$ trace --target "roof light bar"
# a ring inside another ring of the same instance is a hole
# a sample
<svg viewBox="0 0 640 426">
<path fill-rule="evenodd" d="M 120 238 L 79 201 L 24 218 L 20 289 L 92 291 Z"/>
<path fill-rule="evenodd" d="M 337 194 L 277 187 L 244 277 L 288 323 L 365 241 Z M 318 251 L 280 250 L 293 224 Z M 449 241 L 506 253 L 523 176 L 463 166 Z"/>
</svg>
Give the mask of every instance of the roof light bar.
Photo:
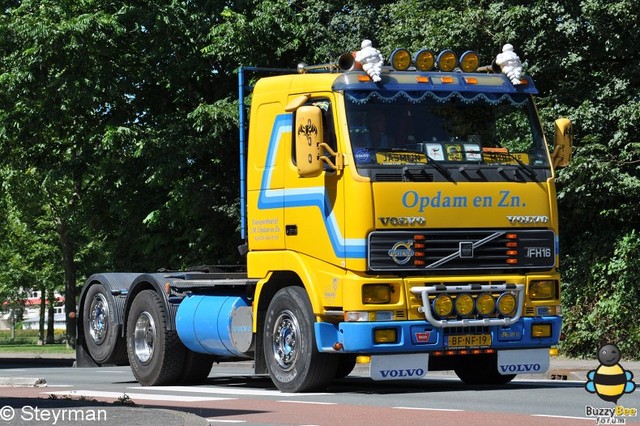
<svg viewBox="0 0 640 426">
<path fill-rule="evenodd" d="M 408 69 L 412 64 L 411 55 L 407 49 L 400 48 L 393 51 L 390 57 L 390 61 L 392 66 L 394 70 L 399 71 L 404 71 Z"/>
<path fill-rule="evenodd" d="M 419 71 L 428 71 L 432 70 L 435 64 L 435 56 L 433 52 L 427 49 L 423 49 L 418 51 L 414 57 L 414 63 L 416 67 Z"/>
<path fill-rule="evenodd" d="M 458 62 L 457 57 L 453 51 L 447 49 L 441 52 L 438 56 L 436 61 L 439 71 L 449 72 L 454 70 Z"/>
<path fill-rule="evenodd" d="M 472 51 L 466 51 L 461 55 L 460 60 L 460 67 L 463 72 L 467 72 L 471 73 L 477 71 L 479 64 L 479 57 L 477 53 Z"/>
</svg>

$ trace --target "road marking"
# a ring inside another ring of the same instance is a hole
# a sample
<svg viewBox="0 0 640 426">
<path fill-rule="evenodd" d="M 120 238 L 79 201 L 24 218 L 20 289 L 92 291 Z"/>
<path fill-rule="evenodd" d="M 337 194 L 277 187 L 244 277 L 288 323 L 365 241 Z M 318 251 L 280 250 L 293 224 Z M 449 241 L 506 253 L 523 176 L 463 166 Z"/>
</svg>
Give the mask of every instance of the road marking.
<svg viewBox="0 0 640 426">
<path fill-rule="evenodd" d="M 534 417 L 538 417 L 557 418 L 562 419 L 583 420 L 587 420 L 593 422 L 594 418 L 577 417 L 573 416 L 564 416 L 554 415 L 536 414 L 535 414 L 530 415 Z"/>
<path fill-rule="evenodd" d="M 199 393 L 210 394 L 235 395 L 264 396 L 293 397 L 322 396 L 333 395 L 329 393 L 286 393 L 275 390 L 233 389 L 228 388 L 202 387 L 165 386 L 156 386 L 152 387 L 128 387 L 128 389 L 133 389 L 137 391 L 143 390 L 156 391 L 179 392 Z"/>
<path fill-rule="evenodd" d="M 458 409 L 445 409 L 433 408 L 413 407 L 391 407 L 395 409 L 410 410 L 417 410 L 432 411 L 453 412 L 462 412 L 466 410 Z"/>
<path fill-rule="evenodd" d="M 234 398 L 205 397 L 191 396 L 165 395 L 159 394 L 128 393 L 85 390 L 74 390 L 70 391 L 50 392 L 43 392 L 43 394 L 64 396 L 73 397 L 115 398 L 116 399 L 127 397 L 133 400 L 169 401 L 180 402 L 198 402 L 222 400 L 229 400 Z"/>
<path fill-rule="evenodd" d="M 246 421 L 242 420 L 227 420 L 221 419 L 207 418 L 206 420 L 210 423 L 246 423 Z"/>
<path fill-rule="evenodd" d="M 286 403 L 306 404 L 325 405 L 337 405 L 337 403 L 329 402 L 306 401 L 286 400 L 279 400 L 275 402 Z"/>
</svg>

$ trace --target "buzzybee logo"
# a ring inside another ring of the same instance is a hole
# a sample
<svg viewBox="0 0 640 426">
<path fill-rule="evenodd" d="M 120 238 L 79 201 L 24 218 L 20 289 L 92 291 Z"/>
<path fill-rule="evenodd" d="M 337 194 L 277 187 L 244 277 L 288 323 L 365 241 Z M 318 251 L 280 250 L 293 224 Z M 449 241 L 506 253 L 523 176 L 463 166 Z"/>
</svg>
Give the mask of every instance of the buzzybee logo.
<svg viewBox="0 0 640 426">
<path fill-rule="evenodd" d="M 619 363 L 621 356 L 618 347 L 612 344 L 608 344 L 601 347 L 598 352 L 598 358 L 600 365 L 594 370 L 588 371 L 585 388 L 588 392 L 597 394 L 599 398 L 605 401 L 614 403 L 616 407 L 594 407 L 589 405 L 585 406 L 585 415 L 588 417 L 595 417 L 597 424 L 626 424 L 626 417 L 636 417 L 638 413 L 637 408 L 630 408 L 616 404 L 620 397 L 626 393 L 631 393 L 635 390 L 636 385 L 633 381 L 633 373 L 624 369 Z"/>
<path fill-rule="evenodd" d="M 619 349 L 614 344 L 607 344 L 600 348 L 598 355 L 598 359 L 601 364 L 596 370 L 589 371 L 587 375 L 588 380 L 585 386 L 586 390 L 591 393 L 595 393 L 603 400 L 609 402 L 617 403 L 618 399 L 625 393 L 630 393 L 634 391 L 637 385 L 632 381 L 634 373 L 624 370 L 619 363 L 621 357 Z"/>
</svg>

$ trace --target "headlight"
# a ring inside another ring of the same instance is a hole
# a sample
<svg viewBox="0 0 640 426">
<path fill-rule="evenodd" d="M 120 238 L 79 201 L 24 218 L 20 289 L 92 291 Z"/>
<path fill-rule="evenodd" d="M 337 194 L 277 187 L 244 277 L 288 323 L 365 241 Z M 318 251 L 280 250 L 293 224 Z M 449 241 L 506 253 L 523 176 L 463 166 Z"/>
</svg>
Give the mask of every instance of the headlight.
<svg viewBox="0 0 640 426">
<path fill-rule="evenodd" d="M 452 314 L 453 308 L 453 302 L 450 296 L 443 294 L 435 298 L 433 304 L 433 308 L 435 312 L 439 317 L 443 318 L 448 316 Z"/>
<path fill-rule="evenodd" d="M 542 338 L 551 337 L 552 333 L 552 329 L 551 324 L 543 323 L 545 324 L 536 324 L 532 325 L 532 328 L 531 333 L 532 337 Z"/>
<path fill-rule="evenodd" d="M 479 57 L 477 53 L 472 51 L 467 51 L 461 55 L 460 60 L 460 67 L 462 71 L 467 72 L 475 72 L 479 65 Z"/>
<path fill-rule="evenodd" d="M 397 334 L 396 329 L 374 329 L 374 341 L 376 344 L 393 343 L 397 343 Z"/>
<path fill-rule="evenodd" d="M 454 52 L 450 50 L 444 50 L 438 55 L 437 62 L 439 70 L 447 72 L 452 71 L 456 67 L 457 63 L 457 58 Z"/>
<path fill-rule="evenodd" d="M 435 62 L 435 57 L 433 52 L 427 49 L 423 49 L 418 52 L 415 56 L 414 61 L 416 68 L 420 71 L 429 71 L 433 69 Z"/>
<path fill-rule="evenodd" d="M 362 288 L 362 304 L 385 304 L 390 303 L 391 299 L 391 286 L 387 284 L 365 284 Z"/>
<path fill-rule="evenodd" d="M 390 60 L 391 64 L 394 70 L 399 71 L 405 71 L 410 67 L 411 63 L 411 55 L 409 51 L 405 49 L 397 49 L 391 53 Z"/>
<path fill-rule="evenodd" d="M 543 281 L 531 281 L 529 285 L 529 297 L 533 300 L 548 300 L 557 298 L 557 281 L 553 280 L 545 280 Z"/>
<path fill-rule="evenodd" d="M 495 305 L 495 301 L 491 294 L 487 293 L 483 293 L 477 297 L 476 302 L 476 309 L 480 315 L 485 316 L 491 315 L 494 311 Z"/>
<path fill-rule="evenodd" d="M 457 296 L 455 302 L 455 309 L 457 314 L 464 317 L 469 315 L 473 312 L 474 308 L 474 301 L 470 294 L 462 294 Z"/>
<path fill-rule="evenodd" d="M 516 299 L 514 295 L 510 293 L 504 293 L 498 298 L 497 305 L 498 311 L 501 315 L 506 316 L 512 314 L 515 310 L 517 303 Z"/>
</svg>

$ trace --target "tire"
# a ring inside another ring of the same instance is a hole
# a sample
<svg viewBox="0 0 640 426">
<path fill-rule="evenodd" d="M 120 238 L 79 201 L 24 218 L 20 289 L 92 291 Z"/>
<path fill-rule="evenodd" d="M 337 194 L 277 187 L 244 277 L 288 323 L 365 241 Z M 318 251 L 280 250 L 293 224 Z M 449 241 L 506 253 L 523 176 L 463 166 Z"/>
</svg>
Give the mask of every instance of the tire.
<svg viewBox="0 0 640 426">
<path fill-rule="evenodd" d="M 287 287 L 277 292 L 268 307 L 263 332 L 264 352 L 268 371 L 273 382 L 279 390 L 286 392 L 303 392 L 321 389 L 327 386 L 334 378 L 337 370 L 338 357 L 332 354 L 323 354 L 317 350 L 314 333 L 314 323 L 315 319 L 310 302 L 305 290 L 300 287 Z"/>
<path fill-rule="evenodd" d="M 175 330 L 167 330 L 167 315 L 159 295 L 153 290 L 142 290 L 135 298 L 131 306 L 128 316 L 126 334 L 127 350 L 132 372 L 139 383 L 144 386 L 171 384 L 178 382 L 182 374 L 183 368 L 182 364 L 186 354 L 186 348 L 179 339 Z"/>
<path fill-rule="evenodd" d="M 187 349 L 184 360 L 182 374 L 180 380 L 180 384 L 201 384 L 205 382 L 208 377 L 212 367 L 215 357 L 209 355 L 197 353 Z"/>
<path fill-rule="evenodd" d="M 88 352 L 96 363 L 101 364 L 106 364 L 125 365 L 127 362 L 127 356 L 125 339 L 119 336 L 119 328 L 116 324 L 115 315 L 115 303 L 111 294 L 110 295 L 102 284 L 93 284 L 86 292 L 82 315 L 82 323 L 85 341 Z"/>
<path fill-rule="evenodd" d="M 508 383 L 514 379 L 517 375 L 503 375 L 498 372 L 497 363 L 497 356 L 495 355 L 487 355 L 471 357 L 464 357 L 454 369 L 457 376 L 467 385 L 503 385 Z"/>
<path fill-rule="evenodd" d="M 338 379 L 346 377 L 353 371 L 357 362 L 357 354 L 341 354 L 337 355 L 339 359 L 337 369 L 335 376 Z"/>
</svg>

